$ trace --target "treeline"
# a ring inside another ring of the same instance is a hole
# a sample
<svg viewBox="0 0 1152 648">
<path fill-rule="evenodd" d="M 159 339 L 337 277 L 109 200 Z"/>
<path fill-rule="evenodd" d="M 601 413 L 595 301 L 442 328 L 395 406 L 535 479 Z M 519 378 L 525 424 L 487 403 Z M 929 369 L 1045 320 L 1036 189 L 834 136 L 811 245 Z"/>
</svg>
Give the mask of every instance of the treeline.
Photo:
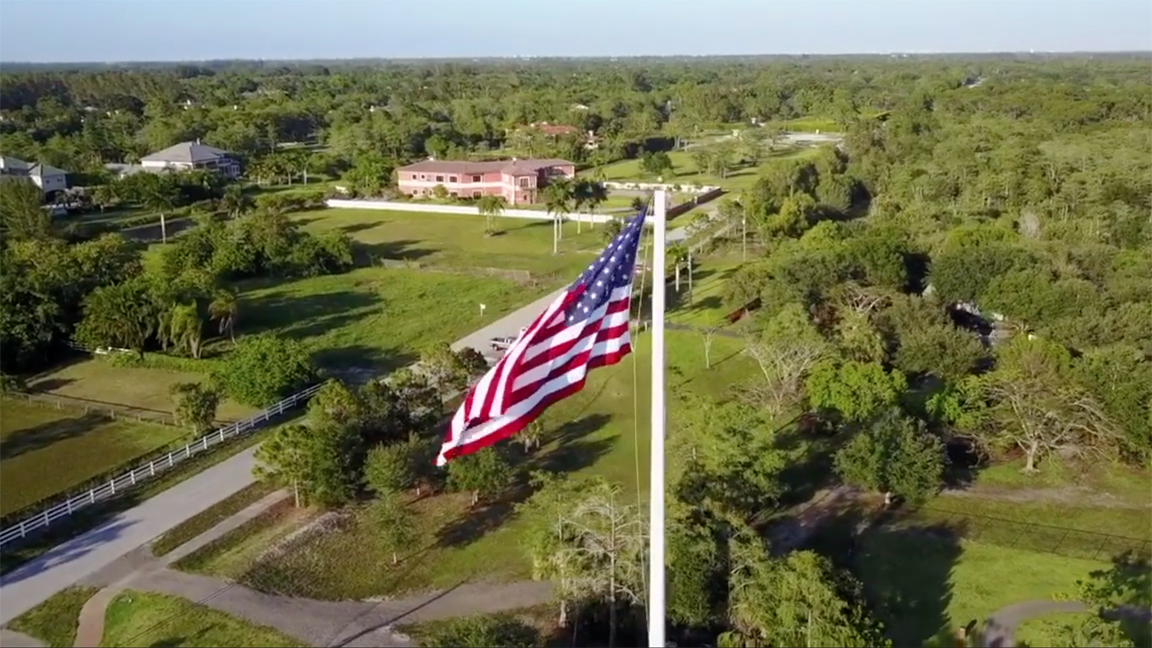
<svg viewBox="0 0 1152 648">
<path fill-rule="evenodd" d="M 0 349 L 4 373 L 26 372 L 44 366 L 71 340 L 91 348 L 109 347 L 130 349 L 142 356 L 147 349 L 158 349 L 192 358 L 201 358 L 207 340 L 216 335 L 232 336 L 244 310 L 234 282 L 251 276 L 290 277 L 342 272 L 353 265 L 351 240 L 338 233 L 315 236 L 303 231 L 276 206 L 283 201 L 275 201 L 251 212 L 243 199 L 234 204 L 238 217 L 223 222 L 208 214 L 200 223 L 157 252 L 157 257 L 143 264 L 144 246 L 110 233 L 95 240 L 70 244 L 48 232 L 38 236 L 6 238 L 0 253 L 0 272 L 4 289 L 0 297 Z"/>
</svg>

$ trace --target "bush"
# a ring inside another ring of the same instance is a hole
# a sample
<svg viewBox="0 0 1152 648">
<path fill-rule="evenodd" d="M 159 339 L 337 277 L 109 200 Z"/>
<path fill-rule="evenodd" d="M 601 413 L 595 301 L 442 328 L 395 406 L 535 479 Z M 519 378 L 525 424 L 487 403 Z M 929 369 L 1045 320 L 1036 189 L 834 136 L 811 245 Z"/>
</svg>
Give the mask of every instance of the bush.
<svg viewBox="0 0 1152 648">
<path fill-rule="evenodd" d="M 317 377 L 308 353 L 299 342 L 265 334 L 242 339 L 235 349 L 212 375 L 227 395 L 242 404 L 257 407 L 265 407 L 303 388 Z"/>
<path fill-rule="evenodd" d="M 539 644 L 539 633 L 532 627 L 510 616 L 505 615 L 471 616 L 434 624 L 421 638 L 420 645 L 428 647 L 445 646 L 453 646 L 465 648 L 499 646 L 509 648 L 529 648 Z"/>
</svg>

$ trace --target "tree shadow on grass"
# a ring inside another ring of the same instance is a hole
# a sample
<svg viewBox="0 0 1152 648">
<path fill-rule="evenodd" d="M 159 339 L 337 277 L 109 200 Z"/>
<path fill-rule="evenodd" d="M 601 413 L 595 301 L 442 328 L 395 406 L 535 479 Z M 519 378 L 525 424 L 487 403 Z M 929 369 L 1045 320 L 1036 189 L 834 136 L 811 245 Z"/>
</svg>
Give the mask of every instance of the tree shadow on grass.
<svg viewBox="0 0 1152 648">
<path fill-rule="evenodd" d="M 556 447 L 530 458 L 528 462 L 528 470 L 543 470 L 551 472 L 574 472 L 590 466 L 611 449 L 615 442 L 615 438 L 587 439 L 588 436 L 600 430 L 611 421 L 611 416 L 603 413 L 595 413 L 576 419 L 567 421 L 552 434 L 549 443 L 556 442 Z"/>
<path fill-rule="evenodd" d="M 363 265 L 375 265 L 378 260 L 417 261 L 438 251 L 434 249 L 415 247 L 425 242 L 410 239 L 372 243 L 357 242 L 354 249 L 357 258 L 357 262 Z"/>
<path fill-rule="evenodd" d="M 167 638 L 160 639 L 149 644 L 149 648 L 176 648 L 183 646 L 187 639 L 183 637 L 165 637 Z M 208 626 L 210 627 L 205 629 L 206 632 L 214 626 Z"/>
<path fill-rule="evenodd" d="M 29 391 L 33 393 L 50 393 L 62 388 L 77 381 L 71 378 L 46 377 L 42 379 L 34 379 L 28 382 Z"/>
<path fill-rule="evenodd" d="M 965 529 L 947 525 L 905 526 L 899 519 L 899 513 L 888 523 L 874 525 L 858 537 L 848 558 L 853 572 L 865 585 L 865 594 L 877 618 L 884 623 L 886 633 L 897 646 L 949 645 L 955 632 L 965 619 L 950 619 L 947 611 L 953 596 L 952 572 L 962 553 L 960 540 Z"/>
<path fill-rule="evenodd" d="M 354 385 L 364 384 L 373 379 L 382 378 L 384 374 L 392 370 L 411 365 L 418 359 L 417 355 L 410 352 L 357 345 L 324 349 L 312 353 L 312 360 L 315 365 L 346 383 Z"/>
<path fill-rule="evenodd" d="M 42 449 L 62 441 L 83 436 L 109 422 L 109 418 L 104 414 L 96 412 L 89 412 L 67 419 L 50 421 L 16 433 L 9 436 L 0 444 L 0 460 L 9 460 L 25 453 Z"/>
<path fill-rule="evenodd" d="M 275 329 L 279 334 L 296 339 L 303 339 L 318 336 L 353 324 L 379 311 L 383 301 L 378 295 L 367 291 L 340 290 L 331 292 L 306 295 L 294 295 L 283 292 L 277 292 L 245 300 L 245 310 L 241 326 L 245 333 L 258 333 Z"/>
</svg>

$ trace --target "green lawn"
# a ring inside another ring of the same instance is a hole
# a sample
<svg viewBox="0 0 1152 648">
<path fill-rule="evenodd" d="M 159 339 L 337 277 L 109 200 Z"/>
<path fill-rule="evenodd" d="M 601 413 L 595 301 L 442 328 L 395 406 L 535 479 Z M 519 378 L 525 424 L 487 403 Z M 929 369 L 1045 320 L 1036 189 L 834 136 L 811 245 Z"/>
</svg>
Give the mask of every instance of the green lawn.
<svg viewBox="0 0 1152 648">
<path fill-rule="evenodd" d="M 575 223 L 567 224 L 559 248 L 560 254 L 554 256 L 551 221 L 514 218 L 496 218 L 495 227 L 502 234 L 485 238 L 486 219 L 479 215 L 348 209 L 327 209 L 294 214 L 293 218 L 311 232 L 344 231 L 361 244 L 363 251 L 372 258 L 410 260 L 420 264 L 461 268 L 496 268 L 528 271 L 534 274 L 562 273 L 574 275 L 583 270 L 604 245 L 601 233 L 584 224 L 580 236 Z"/>
<path fill-rule="evenodd" d="M 896 646 L 949 645 L 947 636 L 975 619 L 982 623 L 991 613 L 1012 604 L 1033 600 L 1051 600 L 1053 596 L 1074 593 L 1076 580 L 1085 579 L 1091 571 L 1108 568 L 1108 563 L 1076 559 L 1057 555 L 942 537 L 926 537 L 922 533 L 878 530 L 865 537 L 854 561 L 854 566 Z M 1034 646 L 1053 645 L 1052 633 L 1060 621 L 1068 622 L 1069 618 L 1056 616 L 1024 624 L 1017 638 Z"/>
<path fill-rule="evenodd" d="M 105 404 L 171 415 L 175 408 L 169 392 L 171 385 L 184 382 L 202 382 L 208 378 L 203 374 L 155 368 L 117 366 L 105 359 L 99 357 L 62 366 L 28 381 L 30 390 L 90 402 L 93 409 Z M 238 421 L 255 414 L 257 409 L 241 405 L 229 399 L 223 399 L 217 411 L 217 421 Z"/>
<path fill-rule="evenodd" d="M 53 595 L 43 602 L 11 621 L 8 625 L 11 629 L 28 635 L 42 641 L 51 648 L 71 648 L 75 642 L 79 614 L 85 603 L 97 592 L 99 588 L 75 586 L 67 588 Z"/>
<path fill-rule="evenodd" d="M 86 481 L 150 453 L 180 437 L 185 431 L 173 427 L 145 424 L 124 420 L 111 420 L 106 414 L 70 409 L 56 409 L 5 397 L 0 404 L 0 514 L 6 515 L 81 485 Z"/>
<path fill-rule="evenodd" d="M 553 287 L 524 285 L 491 277 L 470 276 L 404 269 L 360 268 L 345 274 L 313 277 L 292 281 L 254 281 L 246 283 L 241 297 L 245 315 L 240 328 L 245 334 L 269 330 L 302 341 L 314 354 L 315 361 L 322 367 L 380 372 L 408 365 L 427 344 L 441 342 L 449 343 L 548 292 Z M 482 321 L 477 304 L 487 305 Z"/>
<path fill-rule="evenodd" d="M 741 265 L 739 255 L 727 256 L 706 259 L 698 264 L 694 270 L 692 286 L 689 291 L 686 270 L 681 269 L 681 290 L 677 292 L 674 284 L 669 285 L 667 292 L 668 322 L 699 327 L 723 325 L 728 324 L 724 318 L 731 310 L 723 304 L 723 292 L 727 281 Z"/>
<path fill-rule="evenodd" d="M 293 647 L 306 645 L 271 628 L 257 626 L 235 617 L 181 598 L 129 590 L 114 598 L 107 611 L 103 645 L 120 648 L 161 646 L 173 648 L 184 647 Z"/>
<path fill-rule="evenodd" d="M 463 579 L 504 580 L 529 577 L 529 568 L 519 542 L 523 530 L 511 515 L 508 502 L 467 510 L 468 494 L 447 494 L 415 501 L 422 538 L 398 568 L 391 566 L 367 517 L 357 513 L 344 530 L 321 535 L 253 570 L 251 561 L 274 539 L 289 532 L 307 518 L 292 519 L 283 511 L 259 518 L 212 547 L 183 561 L 180 567 L 235 578 L 259 588 L 292 595 L 338 599 L 400 594 L 450 586 Z M 638 476 L 642 492 L 648 489 L 650 338 L 642 335 L 637 341 L 638 353 L 615 366 L 592 372 L 584 391 L 553 406 L 542 418 L 550 437 L 540 450 L 524 459 L 526 466 L 599 476 L 624 484 L 625 492 L 636 493 Z M 748 372 L 747 361 L 739 354 L 739 340 L 717 339 L 713 349 L 713 369 L 704 371 L 703 348 L 698 334 L 667 331 L 668 394 L 684 388 L 721 396 Z M 519 446 L 509 449 L 519 455 Z"/>
<path fill-rule="evenodd" d="M 722 187 L 730 191 L 740 191 L 753 185 L 765 168 L 780 160 L 800 158 L 811 155 L 818 149 L 814 148 L 798 148 L 794 149 L 781 149 L 768 154 L 759 167 L 746 167 L 732 171 L 724 178 L 701 172 L 697 167 L 689 151 L 673 151 L 669 153 L 674 167 L 673 175 L 664 177 L 664 182 L 670 184 L 696 184 Z M 609 181 L 654 181 L 640 170 L 640 160 L 631 158 L 601 167 L 604 178 Z M 582 172 L 587 175 L 593 175 L 593 170 Z"/>
</svg>

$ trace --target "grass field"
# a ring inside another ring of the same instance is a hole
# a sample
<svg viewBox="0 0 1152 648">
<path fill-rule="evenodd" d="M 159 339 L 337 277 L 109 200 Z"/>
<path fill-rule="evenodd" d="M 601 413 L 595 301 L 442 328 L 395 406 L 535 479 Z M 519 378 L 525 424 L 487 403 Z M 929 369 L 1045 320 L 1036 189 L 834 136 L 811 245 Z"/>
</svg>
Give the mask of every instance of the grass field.
<svg viewBox="0 0 1152 648">
<path fill-rule="evenodd" d="M 99 588 L 75 586 L 64 589 L 10 622 L 8 626 L 13 630 L 26 634 L 42 641 L 51 648 L 71 648 L 75 642 L 78 617 L 85 603 L 97 592 Z"/>
<path fill-rule="evenodd" d="M 153 451 L 182 436 L 184 431 L 176 428 L 110 419 L 104 414 L 67 409 L 57 409 L 7 398 L 0 401 L 0 513 L 5 515 L 78 486 L 86 481 Z"/>
<path fill-rule="evenodd" d="M 768 154 L 759 167 L 746 167 L 732 171 L 725 178 L 701 172 L 696 165 L 689 151 L 673 151 L 669 153 L 674 169 L 673 175 L 664 177 L 665 182 L 671 184 L 684 184 L 697 183 L 702 185 L 719 186 L 731 191 L 739 191 L 752 186 L 765 168 L 781 160 L 802 158 L 813 154 L 818 149 L 812 148 L 782 149 Z M 632 159 L 617 162 L 600 168 L 604 178 L 609 181 L 640 181 L 651 180 L 640 169 L 640 160 Z M 582 173 L 590 175 L 594 172 L 590 170 Z"/>
<path fill-rule="evenodd" d="M 567 224 L 559 248 L 561 254 L 553 255 L 552 221 L 515 218 L 496 218 L 495 227 L 503 234 L 485 238 L 486 219 L 478 215 L 347 209 L 328 209 L 294 214 L 293 218 L 308 231 L 319 232 L 335 230 L 344 232 L 360 243 L 364 252 L 374 258 L 410 260 L 425 265 L 471 268 L 490 267 L 513 270 L 524 270 L 535 274 L 564 273 L 573 274 L 583 270 L 603 245 L 601 233 L 583 225 L 583 235 L 576 235 L 576 223 Z"/>
<path fill-rule="evenodd" d="M 673 283 L 667 290 L 667 298 L 668 322 L 700 327 L 727 324 L 724 318 L 731 310 L 723 304 L 723 292 L 727 281 L 741 264 L 739 256 L 727 256 L 708 258 L 698 264 L 694 270 L 691 291 L 688 287 L 687 270 L 681 270 L 681 290 L 677 292 Z"/>
<path fill-rule="evenodd" d="M 129 590 L 114 598 L 107 611 L 103 645 L 121 647 L 151 647 L 162 646 L 171 648 L 216 646 L 221 647 L 290 647 L 306 645 L 273 629 L 254 625 L 235 617 L 177 597 Z"/>
<path fill-rule="evenodd" d="M 314 360 L 322 367 L 344 370 L 381 371 L 398 368 L 413 362 L 421 349 L 431 343 L 452 341 L 550 291 L 550 287 L 521 285 L 508 280 L 403 269 L 360 268 L 346 274 L 322 276 L 284 282 L 249 282 L 241 296 L 245 309 L 242 330 L 245 334 L 270 330 L 302 341 L 314 354 Z M 488 306 L 482 321 L 478 307 L 479 302 Z"/>
<path fill-rule="evenodd" d="M 529 568 L 518 540 L 522 530 L 506 502 L 468 511 L 468 494 L 449 494 L 423 499 L 413 504 L 419 513 L 421 541 L 413 545 L 419 548 L 393 569 L 366 516 L 355 515 L 343 531 L 324 534 L 254 570 L 251 561 L 272 539 L 283 536 L 308 518 L 304 513 L 295 519 L 286 511 L 259 518 L 208 550 L 188 557 L 181 567 L 237 579 L 261 588 L 282 593 L 328 599 L 359 598 L 380 595 L 394 595 L 454 585 L 463 579 L 504 580 L 528 577 Z M 554 406 L 542 417 L 550 439 L 526 460 L 527 467 L 599 475 L 623 485 L 626 493 L 635 493 L 638 475 L 642 491 L 647 489 L 648 453 L 649 337 L 641 336 L 637 339 L 636 370 L 637 383 L 633 384 L 633 359 L 591 373 L 584 391 Z M 685 388 L 722 396 L 748 369 L 737 340 L 717 339 L 713 350 L 714 368 L 704 371 L 702 345 L 697 334 L 667 331 L 668 393 Z"/>
<path fill-rule="evenodd" d="M 171 385 L 183 382 L 203 382 L 207 377 L 202 374 L 143 367 L 119 367 L 99 357 L 62 366 L 28 381 L 30 390 L 91 403 L 95 409 L 102 404 L 110 404 L 126 408 L 171 415 L 174 409 L 169 390 Z M 223 399 L 217 411 L 217 419 L 221 421 L 238 421 L 255 414 L 257 409 L 240 405 L 229 399 Z"/>
<path fill-rule="evenodd" d="M 915 532 L 880 531 L 865 537 L 855 561 L 855 568 L 873 601 L 882 611 L 880 615 L 896 645 L 948 645 L 947 636 L 973 620 L 983 621 L 992 613 L 1008 605 L 1033 600 L 1051 600 L 1054 595 L 1074 593 L 1076 581 L 1087 577 L 1091 571 L 1109 567 L 1106 563 L 975 542 L 918 536 Z M 1054 645 L 1051 634 L 1058 621 L 1068 621 L 1067 616 L 1035 620 L 1022 627 L 1017 638 L 1035 646 Z"/>
</svg>

